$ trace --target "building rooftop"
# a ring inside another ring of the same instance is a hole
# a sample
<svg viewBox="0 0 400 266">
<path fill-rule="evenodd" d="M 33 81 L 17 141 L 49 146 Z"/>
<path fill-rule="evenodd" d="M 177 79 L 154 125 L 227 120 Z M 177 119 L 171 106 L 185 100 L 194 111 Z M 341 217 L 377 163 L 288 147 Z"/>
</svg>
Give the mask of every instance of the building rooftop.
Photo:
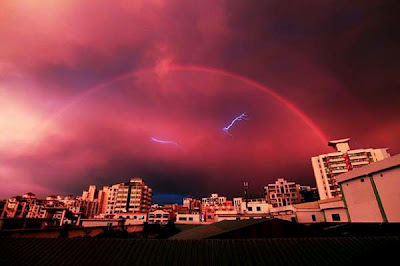
<svg viewBox="0 0 400 266">
<path fill-rule="evenodd" d="M 388 169 L 400 166 L 400 154 L 385 159 L 380 161 L 375 162 L 365 166 L 353 170 L 346 173 L 340 174 L 337 178 L 337 182 L 339 183 L 343 182 L 363 176 L 365 176 L 378 172 Z"/>
<path fill-rule="evenodd" d="M 333 140 L 332 140 L 328 142 L 328 146 L 336 147 L 337 144 L 342 143 L 346 143 L 350 141 L 350 138 L 343 138 L 345 139 Z"/>
<path fill-rule="evenodd" d="M 346 152 L 351 149 L 350 148 L 348 143 L 350 140 L 350 138 L 344 138 L 346 139 L 333 140 L 328 142 L 328 146 L 330 146 L 336 149 L 337 149 L 338 152 Z"/>
<path fill-rule="evenodd" d="M 322 204 L 331 202 L 342 201 L 341 197 L 340 197 L 336 196 L 338 197 L 329 198 L 322 200 L 317 201 L 320 203 L 318 204 Z"/>
<path fill-rule="evenodd" d="M 319 207 L 319 202 L 317 201 L 313 201 L 315 202 L 310 202 L 298 204 L 292 205 L 297 209 L 318 209 Z"/>
</svg>

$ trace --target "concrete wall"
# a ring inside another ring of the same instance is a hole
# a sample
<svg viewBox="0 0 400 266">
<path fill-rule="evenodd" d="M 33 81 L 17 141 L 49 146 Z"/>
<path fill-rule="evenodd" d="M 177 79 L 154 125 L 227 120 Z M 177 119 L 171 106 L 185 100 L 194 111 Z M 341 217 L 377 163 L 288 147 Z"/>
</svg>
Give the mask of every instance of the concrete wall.
<svg viewBox="0 0 400 266">
<path fill-rule="evenodd" d="M 269 213 L 269 209 L 273 206 L 267 203 L 253 202 L 248 202 L 248 208 L 246 209 L 246 203 L 244 202 L 242 202 L 241 210 L 246 210 L 246 212 L 250 214 L 258 214 Z M 261 208 L 260 209 L 260 211 L 257 211 L 257 207 Z M 251 211 L 248 209 L 251 208 Z"/>
<path fill-rule="evenodd" d="M 348 218 L 347 213 L 345 208 L 338 208 L 336 209 L 327 209 L 323 210 L 325 216 L 326 222 L 339 223 L 344 223 L 348 222 Z M 333 214 L 338 214 L 340 218 L 340 220 L 339 221 L 333 220 Z"/>
<path fill-rule="evenodd" d="M 318 223 L 323 222 L 325 221 L 323 212 L 319 209 L 302 209 L 296 211 L 297 222 L 300 223 L 306 223 L 304 224 L 311 223 Z M 317 221 L 313 221 L 312 216 L 313 215 L 315 215 L 315 220 Z"/>
<path fill-rule="evenodd" d="M 370 179 L 367 177 L 362 177 L 360 178 L 352 179 L 342 183 L 342 190 L 345 196 L 347 206 L 350 216 L 351 222 L 383 222 L 383 220 Z"/>
<path fill-rule="evenodd" d="M 381 200 L 384 211 L 389 222 L 400 222 L 400 167 L 397 167 L 373 174 L 373 179 L 375 183 L 379 196 Z"/>
<path fill-rule="evenodd" d="M 83 227 L 87 227 L 104 226 L 108 226 L 108 225 L 110 222 L 112 226 L 118 226 L 120 220 L 117 220 L 113 219 L 114 220 L 108 219 L 82 219 L 81 222 L 81 226 Z"/>
<path fill-rule="evenodd" d="M 232 220 L 237 220 L 237 218 L 233 216 L 224 216 L 218 217 L 220 216 L 216 217 L 218 216 L 215 217 L 215 222 L 221 222 L 219 221 L 229 220 L 234 221 Z"/>
<path fill-rule="evenodd" d="M 177 214 L 176 217 L 176 224 L 196 224 L 200 223 L 200 214 Z M 186 220 L 181 220 L 182 218 L 185 219 L 186 217 Z M 189 218 L 192 218 L 192 221 L 189 220 Z"/>
</svg>

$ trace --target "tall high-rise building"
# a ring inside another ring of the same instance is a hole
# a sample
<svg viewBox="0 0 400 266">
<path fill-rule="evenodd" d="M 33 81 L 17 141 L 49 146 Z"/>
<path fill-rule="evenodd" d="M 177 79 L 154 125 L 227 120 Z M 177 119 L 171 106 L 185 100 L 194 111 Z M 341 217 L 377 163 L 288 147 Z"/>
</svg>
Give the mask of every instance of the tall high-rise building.
<svg viewBox="0 0 400 266">
<path fill-rule="evenodd" d="M 274 184 L 269 184 L 266 186 L 264 188 L 265 197 L 270 204 L 274 207 L 279 207 L 284 206 L 301 203 L 300 185 L 293 182 L 289 182 L 283 178 L 279 178 Z"/>
<path fill-rule="evenodd" d="M 88 191 L 83 191 L 81 198 L 84 202 L 85 201 L 88 199 Z"/>
<path fill-rule="evenodd" d="M 97 195 L 96 195 L 97 190 L 95 185 L 90 185 L 89 188 L 87 198 L 88 201 L 94 201 Z"/>
<path fill-rule="evenodd" d="M 106 207 L 106 214 L 112 214 L 122 212 L 146 212 L 149 210 L 152 203 L 152 189 L 146 185 L 142 179 L 138 178 L 133 178 L 129 181 L 131 182 L 116 184 L 108 188 L 108 191 Z"/>
<path fill-rule="evenodd" d="M 105 213 L 106 215 L 110 215 L 115 213 L 116 204 L 117 200 L 117 197 L 119 186 L 123 184 L 123 183 L 119 184 L 115 184 L 111 186 L 107 187 L 107 192 L 108 190 L 107 197 L 104 204 L 106 206 L 105 209 Z M 104 187 L 103 189 L 105 189 Z"/>
<path fill-rule="evenodd" d="M 336 178 L 337 175 L 347 172 L 355 168 L 358 168 L 383 159 L 390 157 L 390 155 L 387 151 L 387 148 L 373 149 L 374 148 L 350 150 L 349 144 L 350 138 L 335 140 L 328 142 L 329 146 L 336 148 L 336 152 L 321 155 L 313 157 L 311 159 L 319 195 L 321 200 L 338 196 L 341 196 L 340 189 L 337 183 Z"/>
<path fill-rule="evenodd" d="M 104 186 L 102 190 L 99 190 L 99 194 L 98 198 L 99 204 L 98 214 L 106 214 L 107 202 L 107 201 L 109 194 L 110 187 L 108 186 Z"/>
</svg>

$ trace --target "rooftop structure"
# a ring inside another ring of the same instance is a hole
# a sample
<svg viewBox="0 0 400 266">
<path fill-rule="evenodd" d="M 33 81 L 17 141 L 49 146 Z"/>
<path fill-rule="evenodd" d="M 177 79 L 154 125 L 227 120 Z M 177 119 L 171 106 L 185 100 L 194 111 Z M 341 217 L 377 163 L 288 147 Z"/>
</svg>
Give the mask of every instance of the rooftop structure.
<svg viewBox="0 0 400 266">
<path fill-rule="evenodd" d="M 342 190 L 344 201 L 348 212 L 350 222 L 400 222 L 400 213 L 399 209 L 400 201 L 400 155 L 397 155 L 371 164 L 364 167 L 338 176 L 337 180 Z"/>
</svg>

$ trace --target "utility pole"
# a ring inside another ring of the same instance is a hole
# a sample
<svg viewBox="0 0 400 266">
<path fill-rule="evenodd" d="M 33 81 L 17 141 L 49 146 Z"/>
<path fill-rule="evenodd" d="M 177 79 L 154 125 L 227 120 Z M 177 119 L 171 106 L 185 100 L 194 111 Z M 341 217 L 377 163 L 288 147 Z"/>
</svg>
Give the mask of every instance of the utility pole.
<svg viewBox="0 0 400 266">
<path fill-rule="evenodd" d="M 248 182 L 245 182 L 243 183 L 244 187 L 244 192 L 246 205 L 246 209 L 248 209 Z"/>
</svg>

